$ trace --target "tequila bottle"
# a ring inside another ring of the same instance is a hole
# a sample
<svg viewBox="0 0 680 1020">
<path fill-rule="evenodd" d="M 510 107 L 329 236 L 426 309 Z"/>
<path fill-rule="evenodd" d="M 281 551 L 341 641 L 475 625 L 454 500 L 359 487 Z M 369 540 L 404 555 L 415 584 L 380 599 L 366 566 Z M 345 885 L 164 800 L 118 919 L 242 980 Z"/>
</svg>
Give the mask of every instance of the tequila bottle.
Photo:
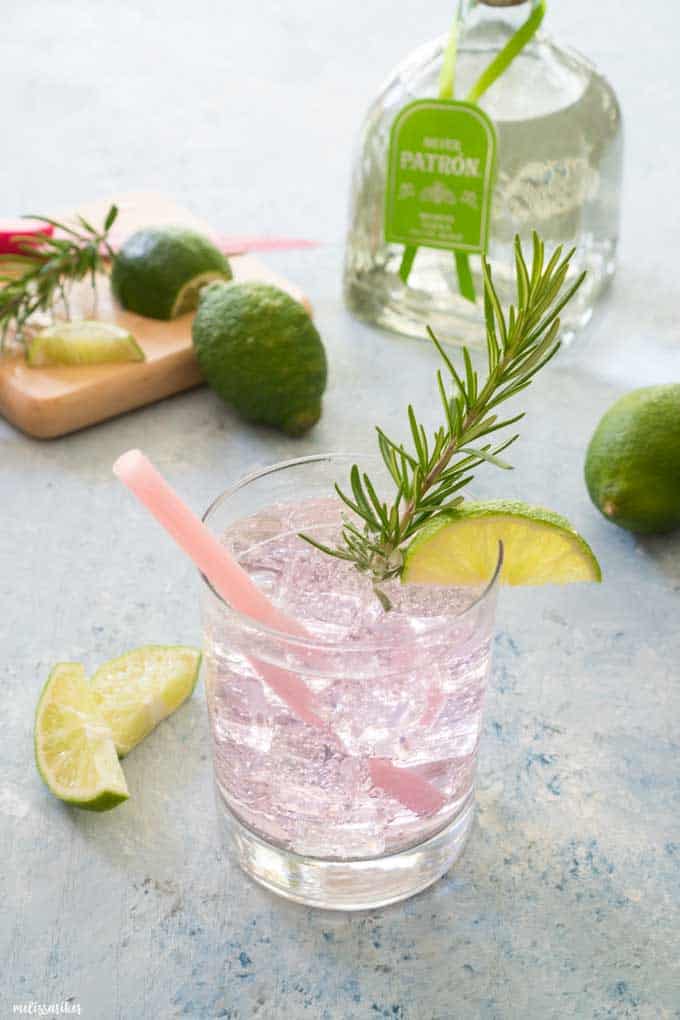
<svg viewBox="0 0 680 1020">
<path fill-rule="evenodd" d="M 623 138 L 619 105 L 611 86 L 584 57 L 563 47 L 539 32 L 527 43 L 477 101 L 495 125 L 498 156 L 487 253 L 502 302 L 513 300 L 514 266 L 513 241 L 517 233 L 525 243 L 535 228 L 549 247 L 559 243 L 576 248 L 571 274 L 587 270 L 587 278 L 565 315 L 563 335 L 568 342 L 589 320 L 596 302 L 614 273 L 619 223 Z M 466 298 L 452 250 L 419 246 L 409 270 L 404 245 L 385 241 L 385 204 L 390 130 L 395 119 L 409 102 L 441 96 L 442 68 L 452 49 L 446 36 L 415 50 L 392 74 L 367 112 L 353 176 L 350 222 L 345 265 L 345 291 L 348 305 L 359 317 L 403 334 L 425 337 L 428 324 L 447 343 L 480 343 L 483 339 L 483 285 L 480 255 L 464 256 L 473 282 Z M 455 99 L 465 99 L 493 61 L 536 10 L 538 0 L 461 0 L 457 23 L 458 41 L 455 57 Z"/>
</svg>

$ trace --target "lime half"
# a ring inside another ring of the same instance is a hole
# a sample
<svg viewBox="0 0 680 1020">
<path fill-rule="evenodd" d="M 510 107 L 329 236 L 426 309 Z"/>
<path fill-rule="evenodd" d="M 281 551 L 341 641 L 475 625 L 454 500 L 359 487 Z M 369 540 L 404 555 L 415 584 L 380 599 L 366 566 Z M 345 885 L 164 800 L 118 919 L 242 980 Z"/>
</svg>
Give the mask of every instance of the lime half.
<svg viewBox="0 0 680 1020">
<path fill-rule="evenodd" d="M 512 501 L 463 504 L 458 510 L 443 515 L 425 526 L 406 551 L 402 581 L 412 583 L 464 586 L 481 583 L 490 578 L 497 563 L 499 541 L 503 543 L 505 557 L 500 582 L 511 585 L 563 584 L 584 581 L 602 581 L 601 568 L 591 548 L 564 517 L 543 508 Z"/>
<path fill-rule="evenodd" d="M 136 232 L 127 239 L 114 258 L 111 279 L 113 293 L 122 306 L 143 316 L 164 320 L 168 320 L 196 309 L 200 288 L 217 279 L 228 281 L 232 276 L 229 261 L 208 238 L 192 230 L 177 226 L 145 228 Z"/>
<path fill-rule="evenodd" d="M 36 712 L 35 727 L 35 751 L 36 763 L 41 776 L 52 793 L 60 799 L 88 810 L 105 811 L 127 799 L 129 794 L 110 731 L 99 713 L 82 665 L 75 663 L 60 663 L 53 668 L 41 695 Z"/>
<path fill-rule="evenodd" d="M 92 689 L 100 712 L 110 729 L 119 755 L 124 756 L 191 695 L 197 682 L 201 659 L 200 651 L 184 646 L 159 646 L 151 645 L 136 649 L 106 663 L 98 669 L 92 680 Z"/>
<path fill-rule="evenodd" d="M 114 324 L 95 320 L 83 320 L 57 323 L 44 329 L 30 340 L 27 349 L 27 361 L 30 366 L 37 367 L 52 365 L 85 365 L 144 361 L 145 355 L 131 334 L 126 330 Z"/>
</svg>

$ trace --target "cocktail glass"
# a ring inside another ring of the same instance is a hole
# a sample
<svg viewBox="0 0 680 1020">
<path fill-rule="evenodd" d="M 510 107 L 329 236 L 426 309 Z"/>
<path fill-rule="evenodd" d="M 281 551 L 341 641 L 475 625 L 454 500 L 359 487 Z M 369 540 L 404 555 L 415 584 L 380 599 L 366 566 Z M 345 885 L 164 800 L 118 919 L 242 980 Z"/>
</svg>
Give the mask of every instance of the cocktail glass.
<svg viewBox="0 0 680 1020">
<path fill-rule="evenodd" d="M 387 583 L 381 587 L 394 606 L 386 612 L 367 578 L 352 565 L 324 554 L 299 538 L 299 531 L 331 544 L 347 509 L 333 494 L 333 481 L 346 478 L 354 458 L 344 455 L 318 455 L 278 464 L 249 475 L 219 497 L 203 517 L 267 596 L 296 624 L 293 632 L 273 629 L 231 608 L 204 577 L 203 606 L 207 696 L 211 723 L 218 809 L 240 866 L 256 881 L 287 898 L 315 906 L 347 910 L 373 908 L 406 898 L 431 884 L 451 866 L 463 850 L 474 816 L 474 778 L 488 674 L 502 549 L 493 576 L 477 588 L 448 588 Z"/>
</svg>

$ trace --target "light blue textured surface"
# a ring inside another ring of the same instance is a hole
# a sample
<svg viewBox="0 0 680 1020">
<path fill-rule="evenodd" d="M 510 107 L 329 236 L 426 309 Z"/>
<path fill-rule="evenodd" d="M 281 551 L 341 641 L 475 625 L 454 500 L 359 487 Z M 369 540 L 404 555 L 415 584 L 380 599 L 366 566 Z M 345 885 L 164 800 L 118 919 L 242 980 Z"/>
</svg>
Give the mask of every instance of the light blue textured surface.
<svg viewBox="0 0 680 1020">
<path fill-rule="evenodd" d="M 203 691 L 125 761 L 131 800 L 105 817 L 82 815 L 51 800 L 34 771 L 31 744 L 33 705 L 52 661 L 81 658 L 89 667 L 139 642 L 199 641 L 198 584 L 192 569 L 111 477 L 110 463 L 125 448 L 140 444 L 197 510 L 243 471 L 285 457 L 331 448 L 362 449 L 374 421 L 399 430 L 408 394 L 427 419 L 435 363 L 427 346 L 377 333 L 354 322 L 340 306 L 339 270 L 351 144 L 363 107 L 391 66 L 414 44 L 446 28 L 453 3 L 435 0 L 428 4 L 264 2 L 249 5 L 33 2 L 3 11 L 2 107 L 6 146 L 0 169 L 0 212 L 41 211 L 122 188 L 161 187 L 226 231 L 297 233 L 328 241 L 320 255 L 279 256 L 273 261 L 309 292 L 330 354 L 331 374 L 323 421 L 299 442 L 243 425 L 208 391 L 198 390 L 61 441 L 40 445 L 0 422 L 0 644 L 4 692 L 0 749 L 0 1016 L 12 1016 L 12 1003 L 76 1001 L 91 1019 L 223 1017 L 233 1020 L 471 1020 L 680 1017 L 679 920 L 680 858 L 679 626 L 680 537 L 638 540 L 608 525 L 590 505 L 582 481 L 583 451 L 597 419 L 614 398 L 634 385 L 680 378 L 676 267 L 680 254 L 676 53 L 680 17 L 674 4 L 656 4 L 646 23 L 642 5 L 581 0 L 555 5 L 551 27 L 597 59 L 619 88 L 629 129 L 621 269 L 614 288 L 579 347 L 562 357 L 531 392 L 514 474 L 480 473 L 478 495 L 518 495 L 560 509 L 589 538 L 603 562 L 604 586 L 504 594 L 479 769 L 479 819 L 464 858 L 446 880 L 404 905 L 365 915 L 330 915 L 288 905 L 255 887 L 226 862 L 217 841 Z"/>
</svg>

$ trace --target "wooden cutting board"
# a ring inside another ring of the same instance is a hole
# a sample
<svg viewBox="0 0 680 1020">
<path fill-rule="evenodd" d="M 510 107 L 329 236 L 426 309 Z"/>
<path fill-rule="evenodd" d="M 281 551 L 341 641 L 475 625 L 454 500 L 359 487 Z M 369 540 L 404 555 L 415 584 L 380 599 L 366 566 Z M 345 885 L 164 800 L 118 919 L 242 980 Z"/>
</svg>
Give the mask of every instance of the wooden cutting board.
<svg viewBox="0 0 680 1020">
<path fill-rule="evenodd" d="M 167 322 L 144 318 L 121 309 L 113 299 L 107 277 L 98 281 L 97 318 L 118 323 L 133 334 L 145 352 L 146 362 L 106 365 L 29 368 L 21 351 L 0 355 L 0 414 L 21 430 L 39 439 L 58 437 L 198 385 L 202 382 L 192 348 L 191 335 L 192 314 Z M 101 223 L 112 201 L 120 207 L 113 235 L 117 244 L 138 228 L 151 225 L 178 224 L 194 228 L 208 235 L 212 233 L 207 225 L 165 196 L 155 193 L 135 193 L 114 197 L 82 206 L 77 211 L 96 224 Z M 310 309 L 309 302 L 300 289 L 270 270 L 258 259 L 245 254 L 229 256 L 235 280 L 260 280 L 278 285 Z M 87 283 L 73 288 L 71 309 L 73 317 L 92 317 L 92 291 Z M 57 215 L 59 219 L 68 218 L 69 213 Z"/>
</svg>

